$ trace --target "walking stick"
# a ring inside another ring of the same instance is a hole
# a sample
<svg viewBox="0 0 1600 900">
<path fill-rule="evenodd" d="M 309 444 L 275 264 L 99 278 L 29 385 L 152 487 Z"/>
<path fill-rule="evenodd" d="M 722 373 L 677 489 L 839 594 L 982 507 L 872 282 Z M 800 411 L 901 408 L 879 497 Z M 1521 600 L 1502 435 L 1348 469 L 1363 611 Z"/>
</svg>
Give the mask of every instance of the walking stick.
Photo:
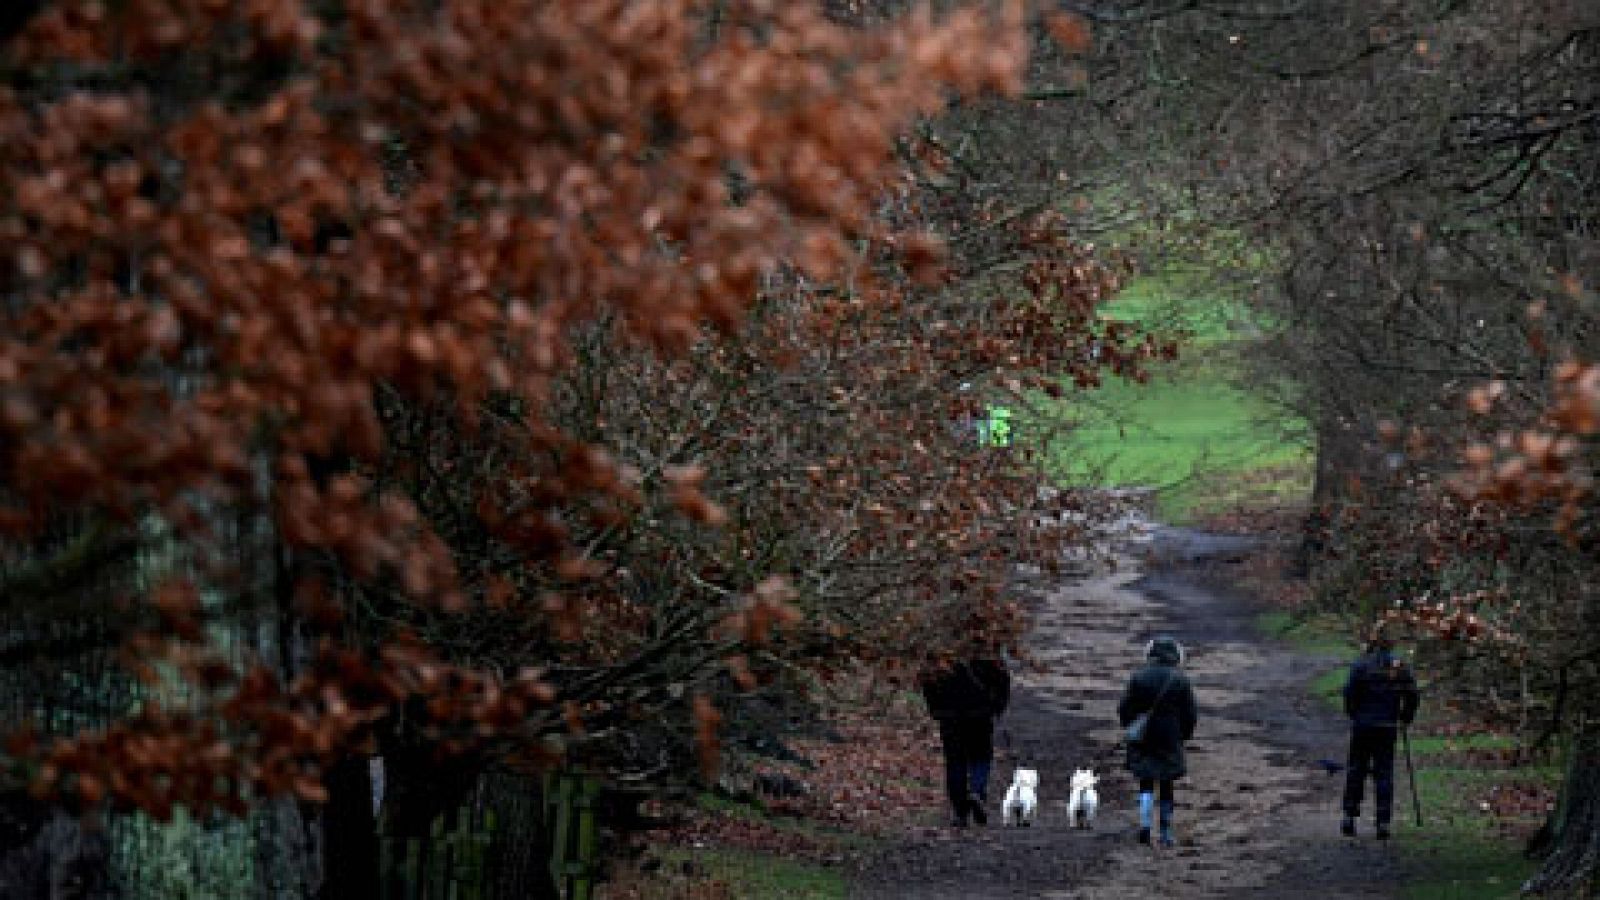
<svg viewBox="0 0 1600 900">
<path fill-rule="evenodd" d="M 1408 727 L 1402 723 L 1401 733 L 1405 759 L 1413 804 L 1416 823 L 1419 828 L 1423 827 L 1423 822 L 1412 756 Z"/>
</svg>

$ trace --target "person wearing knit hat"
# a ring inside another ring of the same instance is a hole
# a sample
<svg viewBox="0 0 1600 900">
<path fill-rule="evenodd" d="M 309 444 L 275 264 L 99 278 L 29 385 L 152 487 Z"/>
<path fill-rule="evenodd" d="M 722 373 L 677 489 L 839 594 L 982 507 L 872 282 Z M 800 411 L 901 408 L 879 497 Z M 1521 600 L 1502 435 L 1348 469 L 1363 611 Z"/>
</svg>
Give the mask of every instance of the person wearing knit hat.
<svg viewBox="0 0 1600 900">
<path fill-rule="evenodd" d="M 1173 637 L 1163 636 L 1150 640 L 1145 653 L 1145 665 L 1132 674 L 1118 707 L 1119 723 L 1127 730 L 1126 767 L 1139 781 L 1139 842 L 1150 844 L 1153 811 L 1159 786 L 1160 843 L 1168 848 L 1175 844 L 1172 828 L 1175 808 L 1174 781 L 1187 773 L 1183 743 L 1191 739 L 1197 724 L 1197 708 L 1190 680 L 1181 669 L 1186 655 L 1182 645 Z"/>
</svg>

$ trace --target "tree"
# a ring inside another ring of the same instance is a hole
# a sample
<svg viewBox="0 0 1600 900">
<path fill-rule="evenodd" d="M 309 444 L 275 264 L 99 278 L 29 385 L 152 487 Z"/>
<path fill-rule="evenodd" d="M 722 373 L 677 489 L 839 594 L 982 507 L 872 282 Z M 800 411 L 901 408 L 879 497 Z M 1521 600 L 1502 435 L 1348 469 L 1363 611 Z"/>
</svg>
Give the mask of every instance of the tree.
<svg viewBox="0 0 1600 900">
<path fill-rule="evenodd" d="M 457 801 L 485 768 L 546 766 L 564 754 L 638 775 L 689 745 L 716 762 L 715 696 L 793 671 L 873 656 L 886 665 L 937 650 L 956 606 L 1006 641 L 1019 624 L 1001 589 L 1010 563 L 1028 544 L 1035 493 L 1021 461 L 984 452 L 949 427 L 973 402 L 950 391 L 959 380 L 1015 392 L 1056 367 L 1090 382 L 1101 366 L 1132 374 L 1152 346 L 1092 316 L 1115 278 L 1041 209 L 1010 217 L 1020 268 L 977 299 L 935 282 L 940 243 L 901 172 L 908 149 L 936 168 L 938 154 L 895 139 L 957 92 L 1017 91 L 1024 48 L 1016 4 L 854 30 L 803 4 L 578 2 L 132 3 L 51 2 L 0 49 L 0 233 L 9 251 L 0 261 L 0 515 L 8 660 L 69 667 L 86 695 L 36 713 L 7 743 L 8 776 L 84 808 L 241 812 L 286 797 L 328 806 L 326 873 L 301 843 L 288 849 L 306 886 L 358 884 L 372 872 L 371 785 L 351 760 L 384 759 L 389 825 L 412 833 Z M 290 806 L 283 833 L 307 832 Z"/>
</svg>

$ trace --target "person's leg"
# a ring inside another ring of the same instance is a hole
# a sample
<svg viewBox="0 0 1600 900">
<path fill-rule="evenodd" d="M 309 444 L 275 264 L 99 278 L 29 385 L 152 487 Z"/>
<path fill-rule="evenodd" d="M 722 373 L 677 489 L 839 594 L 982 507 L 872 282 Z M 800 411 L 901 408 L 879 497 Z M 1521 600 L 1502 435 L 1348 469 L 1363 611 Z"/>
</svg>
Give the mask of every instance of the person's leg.
<svg viewBox="0 0 1600 900">
<path fill-rule="evenodd" d="M 1343 804 L 1344 819 L 1341 824 L 1341 831 L 1347 836 L 1353 836 L 1355 832 L 1355 821 L 1359 818 L 1362 799 L 1364 794 L 1370 756 L 1365 737 L 1365 729 L 1356 727 L 1351 730 Z"/>
<path fill-rule="evenodd" d="M 1140 843 L 1148 844 L 1150 840 L 1154 802 L 1155 780 L 1148 778 L 1139 778 L 1139 827 L 1138 839 Z"/>
<path fill-rule="evenodd" d="M 951 720 L 940 720 L 938 724 L 945 767 L 945 785 L 956 825 L 965 825 L 967 821 L 969 801 L 967 782 L 968 763 L 964 751 L 963 737 L 958 722 Z"/>
<path fill-rule="evenodd" d="M 1160 812 L 1160 839 L 1163 845 L 1169 847 L 1173 846 L 1175 842 L 1172 830 L 1172 825 L 1175 808 L 1175 790 L 1174 781 L 1170 779 L 1163 779 L 1160 783 L 1159 808 Z"/>
<path fill-rule="evenodd" d="M 986 802 L 988 782 L 992 768 L 993 754 L 993 720 L 986 718 L 964 722 L 965 754 L 968 766 L 969 810 L 974 821 L 980 825 L 987 824 Z"/>
<path fill-rule="evenodd" d="M 1374 732 L 1370 743 L 1371 749 L 1370 756 L 1374 782 L 1377 835 L 1378 839 L 1388 839 L 1393 810 L 1395 749 L 1397 733 L 1392 729 L 1381 729 Z"/>
<path fill-rule="evenodd" d="M 969 749 L 972 768 L 971 773 L 971 784 L 972 792 L 982 799 L 986 797 L 994 757 L 993 734 L 993 720 L 984 719 L 975 724 Z"/>
</svg>

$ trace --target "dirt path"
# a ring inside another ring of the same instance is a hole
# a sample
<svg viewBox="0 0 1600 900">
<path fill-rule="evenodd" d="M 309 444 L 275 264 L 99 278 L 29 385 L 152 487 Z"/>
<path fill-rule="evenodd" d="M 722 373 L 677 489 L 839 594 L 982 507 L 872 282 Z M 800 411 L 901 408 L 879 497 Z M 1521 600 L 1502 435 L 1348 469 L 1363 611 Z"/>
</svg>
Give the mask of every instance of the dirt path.
<svg viewBox="0 0 1600 900">
<path fill-rule="evenodd" d="M 1371 840 L 1341 840 L 1335 829 L 1340 781 L 1315 766 L 1318 757 L 1342 758 L 1344 724 L 1305 688 L 1330 662 L 1306 657 L 1256 632 L 1252 604 L 1210 585 L 1226 584 L 1226 559 L 1239 551 L 1233 540 L 1165 529 L 1143 548 L 1130 547 L 1117 571 L 1063 583 L 1038 598 L 1032 646 L 1046 671 L 1024 674 L 1001 734 L 992 803 L 996 804 L 1017 761 L 1041 770 L 1041 823 L 1032 829 L 951 829 L 940 826 L 932 810 L 910 839 L 873 860 L 858 877 L 852 895 L 863 898 L 1056 898 L 1078 900 L 1154 897 L 1213 898 L 1389 898 L 1401 869 L 1392 849 Z M 1150 636 L 1170 632 L 1185 643 L 1201 709 L 1200 727 L 1190 750 L 1190 777 L 1179 783 L 1177 825 L 1180 846 L 1167 851 L 1137 845 L 1134 786 L 1122 768 L 1114 708 L 1124 682 Z M 1066 823 L 1064 781 L 1074 768 L 1091 764 L 1101 776 L 1102 813 L 1093 832 L 1072 830 Z"/>
</svg>

